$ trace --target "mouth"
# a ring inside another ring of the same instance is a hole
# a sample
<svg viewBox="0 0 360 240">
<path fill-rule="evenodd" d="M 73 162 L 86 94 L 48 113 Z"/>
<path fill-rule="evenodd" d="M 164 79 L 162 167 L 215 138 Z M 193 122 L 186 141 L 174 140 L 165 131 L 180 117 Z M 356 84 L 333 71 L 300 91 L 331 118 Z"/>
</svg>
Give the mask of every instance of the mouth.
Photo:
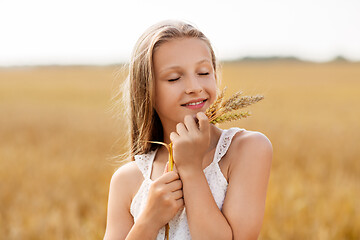
<svg viewBox="0 0 360 240">
<path fill-rule="evenodd" d="M 204 103 L 208 100 L 206 99 L 197 99 L 199 100 L 195 100 L 185 104 L 180 105 L 191 109 L 196 109 L 201 108 L 206 104 Z"/>
</svg>

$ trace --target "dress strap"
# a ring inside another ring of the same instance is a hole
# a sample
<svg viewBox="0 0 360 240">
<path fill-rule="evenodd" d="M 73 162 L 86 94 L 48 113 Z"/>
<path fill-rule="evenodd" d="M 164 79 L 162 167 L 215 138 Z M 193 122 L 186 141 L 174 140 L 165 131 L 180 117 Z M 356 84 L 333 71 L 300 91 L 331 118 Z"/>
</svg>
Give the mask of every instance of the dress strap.
<svg viewBox="0 0 360 240">
<path fill-rule="evenodd" d="M 220 137 L 220 138 L 217 145 L 215 154 L 213 162 L 214 162 L 218 163 L 221 159 L 226 153 L 230 145 L 233 138 L 236 133 L 244 130 L 245 129 L 234 127 L 227 130 L 224 130 Z"/>
<path fill-rule="evenodd" d="M 158 148 L 157 149 L 149 152 L 145 154 L 135 155 L 134 158 L 136 163 L 138 167 L 142 173 L 144 177 L 144 179 L 150 179 L 150 176 L 152 168 L 154 158 Z"/>
</svg>

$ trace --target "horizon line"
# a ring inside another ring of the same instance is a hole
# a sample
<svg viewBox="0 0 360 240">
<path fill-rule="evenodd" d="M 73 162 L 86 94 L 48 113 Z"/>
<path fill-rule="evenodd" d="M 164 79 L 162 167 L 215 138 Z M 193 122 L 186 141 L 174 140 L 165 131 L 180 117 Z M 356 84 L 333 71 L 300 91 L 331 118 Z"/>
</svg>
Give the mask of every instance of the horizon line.
<svg viewBox="0 0 360 240">
<path fill-rule="evenodd" d="M 218 60 L 219 63 L 229 63 L 252 62 L 281 62 L 279 61 L 286 62 L 299 62 L 306 63 L 323 64 L 336 62 L 351 63 L 360 63 L 360 60 L 351 60 L 341 55 L 336 56 L 332 59 L 325 61 L 319 61 L 307 60 L 294 56 L 278 56 L 247 56 L 239 58 L 230 59 Z M 126 65 L 128 62 L 116 62 L 112 63 L 103 63 L 105 64 L 97 63 L 92 64 L 90 63 L 73 63 L 63 64 L 59 63 L 39 64 L 23 64 L 15 65 L 17 64 L 9 65 L 0 65 L 0 69 L 13 68 L 41 67 L 102 67 L 122 65 Z"/>
</svg>

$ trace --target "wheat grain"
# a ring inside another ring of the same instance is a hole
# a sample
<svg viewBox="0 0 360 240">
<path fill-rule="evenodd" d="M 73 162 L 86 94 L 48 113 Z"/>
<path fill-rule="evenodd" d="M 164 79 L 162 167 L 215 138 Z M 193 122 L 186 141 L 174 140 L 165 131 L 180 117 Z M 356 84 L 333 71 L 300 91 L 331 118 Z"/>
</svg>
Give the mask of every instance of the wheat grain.
<svg viewBox="0 0 360 240">
<path fill-rule="evenodd" d="M 224 111 L 224 113 L 246 107 L 263 99 L 264 97 L 260 95 L 255 95 L 257 96 L 245 96 L 240 98 L 236 98 L 228 102 L 227 102 L 223 105 Z"/>
<path fill-rule="evenodd" d="M 217 121 L 217 119 L 221 117 L 222 115 L 230 112 L 236 110 L 246 107 L 263 99 L 264 97 L 261 95 L 240 97 L 242 93 L 240 90 L 228 99 L 224 101 L 221 98 L 221 104 L 215 104 L 210 106 L 211 110 L 205 112 L 205 113 L 209 119 L 210 124 L 211 123 L 215 123 L 227 121 L 228 120 L 222 120 Z M 214 102 L 218 102 L 218 98 L 217 100 Z"/>
<path fill-rule="evenodd" d="M 205 114 L 209 117 L 213 116 L 218 108 L 219 104 L 221 106 L 223 101 L 224 95 L 227 88 L 226 86 L 217 97 L 217 98 L 214 102 L 214 103 L 209 106 L 209 107 L 205 112 Z"/>
<path fill-rule="evenodd" d="M 211 121 L 211 123 L 215 124 L 216 123 L 220 123 L 232 121 L 237 120 L 244 118 L 245 118 L 251 115 L 249 111 L 245 111 L 247 112 L 231 113 L 227 113 L 222 115 Z"/>
</svg>

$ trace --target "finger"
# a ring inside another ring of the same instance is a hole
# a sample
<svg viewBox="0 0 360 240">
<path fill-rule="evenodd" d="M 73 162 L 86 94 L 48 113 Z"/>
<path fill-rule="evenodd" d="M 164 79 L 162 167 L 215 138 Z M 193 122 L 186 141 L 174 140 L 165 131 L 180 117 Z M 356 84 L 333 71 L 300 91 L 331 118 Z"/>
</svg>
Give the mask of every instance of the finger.
<svg viewBox="0 0 360 240">
<path fill-rule="evenodd" d="M 184 206 L 184 199 L 182 198 L 180 198 L 176 200 L 176 204 L 178 205 L 178 208 L 180 208 Z"/>
<path fill-rule="evenodd" d="M 178 123 L 176 126 L 176 130 L 178 134 L 178 135 L 182 136 L 180 135 L 186 135 L 188 131 L 188 130 L 183 123 Z"/>
<path fill-rule="evenodd" d="M 199 130 L 198 125 L 196 123 L 193 117 L 189 115 L 186 115 L 184 119 L 184 123 L 186 127 L 189 131 L 190 132 L 200 131 Z"/>
<path fill-rule="evenodd" d="M 171 132 L 170 135 L 170 139 L 172 142 L 176 142 L 174 141 L 180 136 L 175 132 Z"/>
<path fill-rule="evenodd" d="M 173 164 L 173 171 L 174 171 L 178 173 L 178 170 L 177 170 L 175 162 Z"/>
<path fill-rule="evenodd" d="M 198 112 L 197 115 L 196 115 L 199 121 L 199 128 L 201 132 L 207 132 L 209 129 L 209 120 L 207 116 L 202 112 Z"/>
<path fill-rule="evenodd" d="M 169 162 L 167 162 L 165 166 L 163 174 L 164 173 L 165 173 L 169 171 Z"/>
<path fill-rule="evenodd" d="M 169 171 L 171 172 L 167 172 L 163 174 L 163 175 L 158 178 L 159 180 L 157 181 L 167 184 L 176 180 L 180 179 L 178 173 L 173 171 Z"/>
<path fill-rule="evenodd" d="M 176 200 L 183 198 L 183 191 L 181 190 L 176 190 L 178 191 L 174 191 L 172 194 L 172 197 Z"/>
<path fill-rule="evenodd" d="M 195 122 L 198 128 L 199 125 L 198 124 L 199 121 L 197 117 L 196 118 L 196 114 L 192 116 L 195 121 Z"/>
<path fill-rule="evenodd" d="M 168 190 L 173 192 L 176 191 L 181 190 L 183 186 L 182 183 L 182 181 L 178 179 L 168 183 L 167 186 Z"/>
</svg>

